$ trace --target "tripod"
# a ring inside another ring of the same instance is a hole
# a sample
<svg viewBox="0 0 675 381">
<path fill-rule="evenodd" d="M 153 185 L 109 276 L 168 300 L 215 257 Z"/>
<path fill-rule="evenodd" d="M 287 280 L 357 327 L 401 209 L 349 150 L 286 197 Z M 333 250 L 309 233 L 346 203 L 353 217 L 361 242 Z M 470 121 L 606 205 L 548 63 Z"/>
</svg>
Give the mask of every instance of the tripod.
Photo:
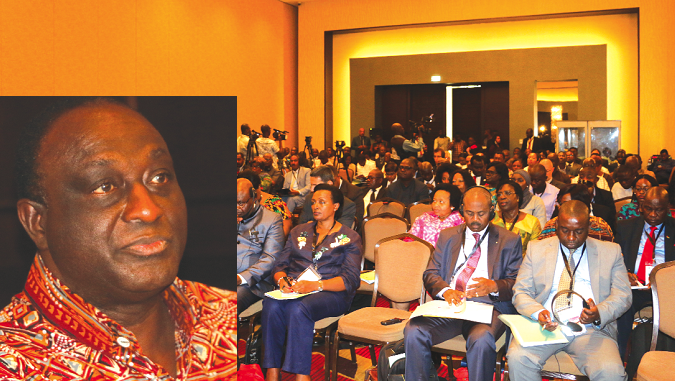
<svg viewBox="0 0 675 381">
<path fill-rule="evenodd" d="M 249 163 L 257 157 L 259 156 L 258 153 L 259 153 L 258 148 L 256 143 L 257 137 L 258 136 L 251 136 L 250 135 L 249 140 L 247 147 L 246 159 L 245 163 Z"/>
</svg>

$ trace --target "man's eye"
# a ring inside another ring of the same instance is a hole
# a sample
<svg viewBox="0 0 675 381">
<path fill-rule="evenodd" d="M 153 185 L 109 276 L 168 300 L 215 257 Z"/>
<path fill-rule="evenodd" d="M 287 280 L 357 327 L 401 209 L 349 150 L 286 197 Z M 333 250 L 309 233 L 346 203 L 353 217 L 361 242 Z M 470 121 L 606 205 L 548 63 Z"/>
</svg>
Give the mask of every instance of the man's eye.
<svg viewBox="0 0 675 381">
<path fill-rule="evenodd" d="M 99 187 L 95 189 L 92 193 L 97 194 L 106 194 L 116 189 L 116 187 L 110 183 L 104 183 L 99 186 Z"/>
<path fill-rule="evenodd" d="M 169 181 L 169 174 L 165 173 L 161 173 L 152 177 L 151 182 L 157 184 L 163 184 Z"/>
</svg>

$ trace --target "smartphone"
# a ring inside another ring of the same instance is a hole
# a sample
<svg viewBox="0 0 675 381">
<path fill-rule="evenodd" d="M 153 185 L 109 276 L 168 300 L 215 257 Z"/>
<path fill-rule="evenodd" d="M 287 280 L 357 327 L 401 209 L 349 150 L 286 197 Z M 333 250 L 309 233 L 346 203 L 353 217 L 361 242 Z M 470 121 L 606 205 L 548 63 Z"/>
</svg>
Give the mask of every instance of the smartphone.
<svg viewBox="0 0 675 381">
<path fill-rule="evenodd" d="M 390 325 L 399 323 L 403 321 L 403 319 L 397 318 L 392 318 L 394 319 L 384 320 L 386 321 L 381 321 L 381 324 L 387 326 L 385 325 Z"/>
</svg>

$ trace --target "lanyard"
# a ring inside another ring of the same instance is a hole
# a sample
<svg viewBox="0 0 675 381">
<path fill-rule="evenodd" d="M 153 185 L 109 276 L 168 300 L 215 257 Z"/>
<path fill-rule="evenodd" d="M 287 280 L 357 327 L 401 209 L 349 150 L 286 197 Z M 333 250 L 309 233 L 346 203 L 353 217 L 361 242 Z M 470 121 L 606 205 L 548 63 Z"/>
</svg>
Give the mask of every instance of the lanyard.
<svg viewBox="0 0 675 381">
<path fill-rule="evenodd" d="M 464 251 L 464 244 L 466 237 L 466 227 L 464 227 L 462 237 L 462 243 L 460 249 L 464 256 L 465 260 L 461 265 L 456 267 L 452 274 L 451 279 L 455 276 L 457 272 L 475 253 L 482 243 L 485 238 L 489 232 L 489 223 L 485 232 L 480 239 L 476 243 L 471 251 L 467 257 L 466 253 Z"/>
<path fill-rule="evenodd" d="M 519 216 L 520 211 L 515 218 L 510 228 L 509 227 L 509 231 L 512 231 L 519 217 Z M 503 212 L 502 213 L 502 219 L 506 228 L 507 224 L 506 226 L 507 223 L 506 220 L 505 220 Z"/>
<path fill-rule="evenodd" d="M 644 229 L 645 234 L 646 232 L 647 238 L 652 244 L 654 248 L 654 254 L 655 252 L 656 246 L 656 242 L 659 238 L 662 232 L 665 225 L 663 223 L 661 227 L 658 232 L 658 233 L 654 239 L 652 239 L 651 235 L 645 230 Z"/>
<path fill-rule="evenodd" d="M 571 270 L 571 265 L 570 267 L 569 262 L 562 248 L 562 244 L 560 244 L 560 248 L 563 259 L 565 265 L 565 269 L 568 273 L 570 277 L 571 281 L 570 287 L 573 291 L 575 280 L 575 276 L 577 269 L 578 268 L 585 253 L 586 247 L 586 243 L 584 243 L 581 255 L 574 269 L 574 271 Z M 571 253 L 570 256 L 571 258 Z"/>
</svg>

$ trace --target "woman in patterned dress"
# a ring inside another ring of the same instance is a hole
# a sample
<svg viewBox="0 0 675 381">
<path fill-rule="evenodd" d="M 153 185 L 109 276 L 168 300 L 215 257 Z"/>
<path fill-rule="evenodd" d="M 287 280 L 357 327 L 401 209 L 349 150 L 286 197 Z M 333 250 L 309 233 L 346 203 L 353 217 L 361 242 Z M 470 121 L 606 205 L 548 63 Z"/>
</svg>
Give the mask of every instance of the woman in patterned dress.
<svg viewBox="0 0 675 381">
<path fill-rule="evenodd" d="M 443 183 L 439 183 L 435 188 L 431 195 L 432 201 L 432 211 L 423 214 L 415 219 L 411 228 L 410 233 L 430 243 L 435 246 L 437 240 L 441 230 L 462 224 L 464 220 L 458 210 L 462 195 L 459 189 L 454 185 Z"/>
</svg>

